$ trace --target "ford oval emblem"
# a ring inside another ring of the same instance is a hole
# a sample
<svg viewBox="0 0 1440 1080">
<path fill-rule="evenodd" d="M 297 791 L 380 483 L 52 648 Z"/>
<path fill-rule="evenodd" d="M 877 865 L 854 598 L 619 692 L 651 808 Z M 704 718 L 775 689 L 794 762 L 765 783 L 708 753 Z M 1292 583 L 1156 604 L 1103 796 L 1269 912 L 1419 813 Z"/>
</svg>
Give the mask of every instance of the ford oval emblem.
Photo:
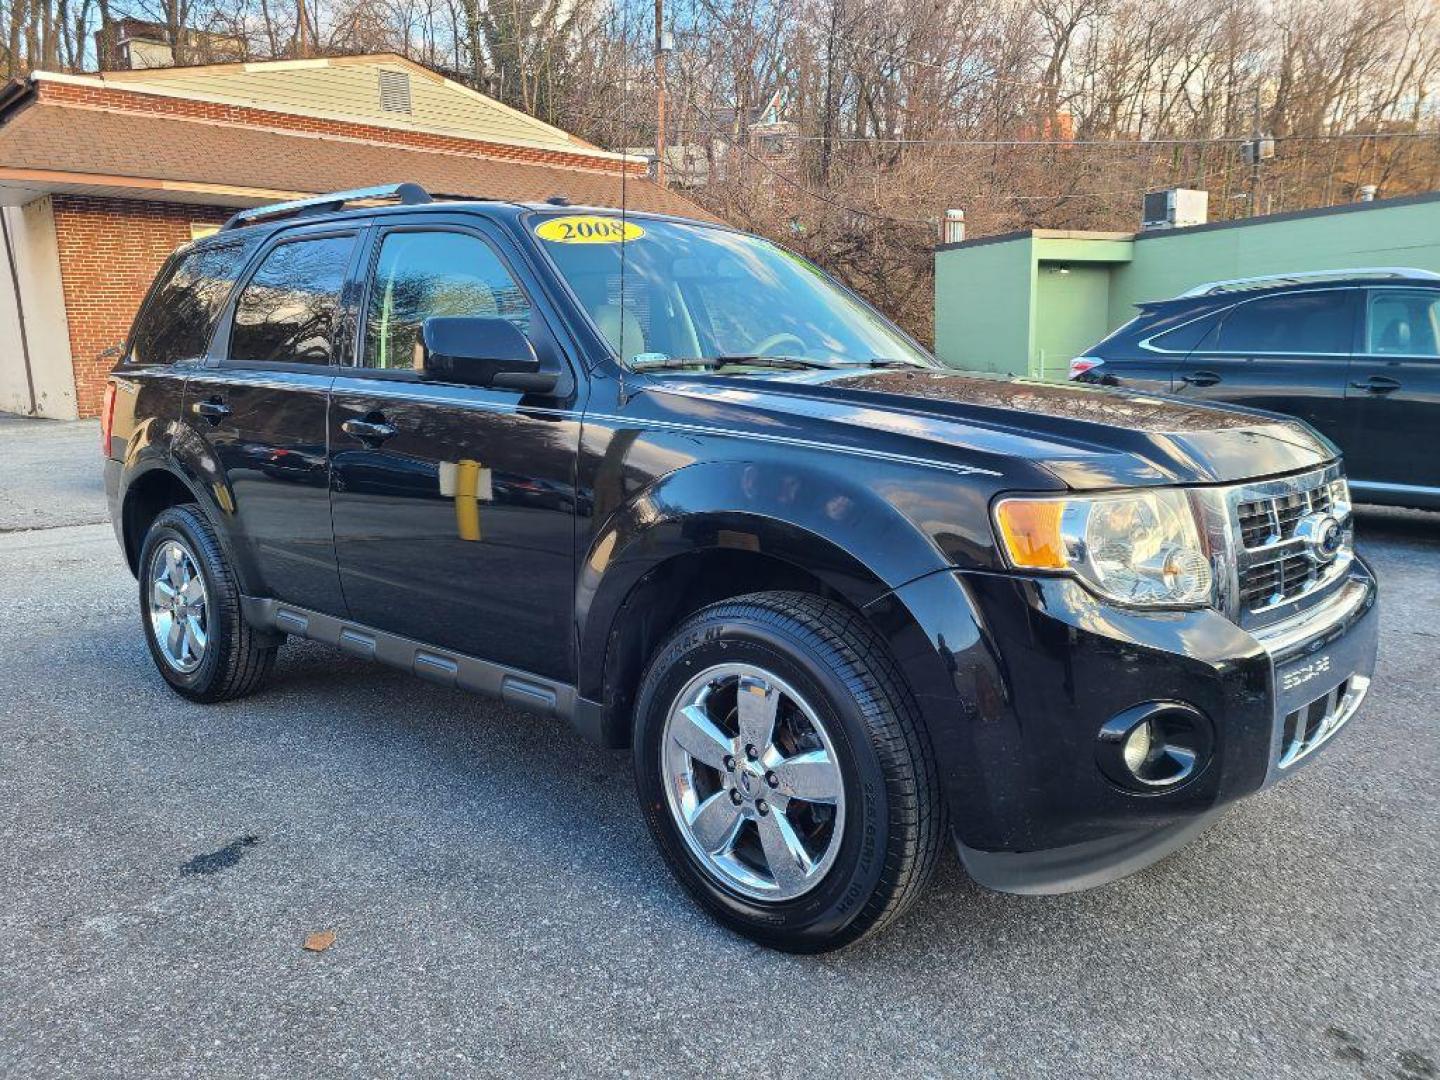
<svg viewBox="0 0 1440 1080">
<path fill-rule="evenodd" d="M 1309 553 L 1317 562 L 1328 563 L 1334 560 L 1338 555 L 1344 539 L 1344 531 L 1342 525 L 1334 516 L 1327 514 L 1312 514 L 1303 519 L 1297 524 L 1295 535 L 1306 542 Z"/>
</svg>

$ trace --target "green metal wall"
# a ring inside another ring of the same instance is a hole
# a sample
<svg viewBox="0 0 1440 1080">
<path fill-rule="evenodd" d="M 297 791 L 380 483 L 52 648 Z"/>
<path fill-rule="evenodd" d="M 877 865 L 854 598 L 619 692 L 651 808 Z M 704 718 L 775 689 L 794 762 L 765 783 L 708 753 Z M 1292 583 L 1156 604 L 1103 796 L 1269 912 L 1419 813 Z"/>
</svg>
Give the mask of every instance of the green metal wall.
<svg viewBox="0 0 1440 1080">
<path fill-rule="evenodd" d="M 1068 361 L 1133 316 L 1136 302 L 1173 296 L 1205 281 L 1296 271 L 1385 266 L 1416 267 L 1440 272 L 1440 193 L 1436 196 L 1359 205 L 1336 212 L 1257 219 L 1243 224 L 1148 233 L 1134 239 L 1111 233 L 1034 232 L 943 248 L 936 252 L 936 353 L 950 366 L 1064 379 Z"/>
<path fill-rule="evenodd" d="M 1036 294 L 1037 299 L 1031 371 L 1042 378 L 1063 380 L 1067 377 L 1069 361 L 1108 333 L 1109 296 L 1112 268 L 1104 264 L 1086 263 L 1059 264 L 1047 261 L 1038 267 Z"/>
<path fill-rule="evenodd" d="M 1028 370 L 1034 299 L 1035 262 L 1029 237 L 1012 241 L 984 244 L 937 253 L 935 329 L 937 355 L 950 366 L 971 370 L 1022 373 Z"/>
</svg>

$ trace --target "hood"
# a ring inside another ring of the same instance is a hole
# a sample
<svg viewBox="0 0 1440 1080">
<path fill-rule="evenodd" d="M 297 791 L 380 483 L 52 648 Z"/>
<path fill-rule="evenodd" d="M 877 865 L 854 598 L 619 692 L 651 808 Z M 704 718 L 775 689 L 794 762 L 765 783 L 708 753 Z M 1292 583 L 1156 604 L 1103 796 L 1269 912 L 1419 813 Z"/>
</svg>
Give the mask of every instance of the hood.
<svg viewBox="0 0 1440 1080">
<path fill-rule="evenodd" d="M 1179 399 L 1079 384 L 1056 384 L 978 374 L 923 370 L 783 371 L 744 375 L 673 376 L 656 379 L 656 389 L 809 418 L 824 423 L 861 426 L 879 436 L 901 436 L 929 444 L 915 452 L 948 461 L 1003 471 L 1003 463 L 1017 458 L 1044 469 L 1064 486 L 1077 490 L 1134 485 L 1228 483 L 1312 468 L 1339 456 L 1334 446 L 1300 421 L 1256 410 L 1192 404 Z"/>
</svg>

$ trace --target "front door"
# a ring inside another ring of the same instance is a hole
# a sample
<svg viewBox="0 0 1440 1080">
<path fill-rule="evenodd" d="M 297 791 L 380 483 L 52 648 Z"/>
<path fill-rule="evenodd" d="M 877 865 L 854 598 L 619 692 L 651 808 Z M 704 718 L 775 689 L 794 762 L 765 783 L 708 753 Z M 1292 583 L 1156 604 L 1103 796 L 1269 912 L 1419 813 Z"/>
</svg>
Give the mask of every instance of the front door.
<svg viewBox="0 0 1440 1080">
<path fill-rule="evenodd" d="M 1440 423 L 1440 291 L 1381 287 L 1368 292 L 1366 326 L 1362 344 L 1351 365 L 1347 398 L 1352 434 L 1347 444 L 1347 471 L 1353 483 L 1384 485 L 1380 490 L 1399 495 L 1409 487 L 1440 488 L 1440 461 L 1436 433 Z"/>
<path fill-rule="evenodd" d="M 1345 391 L 1356 317 L 1357 290 L 1329 289 L 1267 296 L 1239 303 L 1225 315 L 1217 333 L 1204 342 L 1175 367 L 1174 393 L 1185 397 L 1271 410 L 1300 418 L 1343 447 L 1346 434 Z"/>
<path fill-rule="evenodd" d="M 333 387 L 330 423 L 333 530 L 342 585 L 351 618 L 371 627 L 548 677 L 572 682 L 575 478 L 581 421 L 574 408 L 577 383 L 539 307 L 532 281 L 502 257 L 490 237 L 464 224 L 440 225 L 428 214 L 422 224 L 403 224 L 376 231 L 370 255 L 358 364 L 342 371 Z M 421 377 L 419 327 L 427 317 L 484 314 L 509 319 L 527 333 L 543 363 L 565 371 L 556 393 L 543 398 L 514 391 L 441 383 Z"/>
<path fill-rule="evenodd" d="M 331 614 L 344 614 L 331 537 L 326 458 L 327 394 L 335 373 L 336 350 L 345 346 L 344 286 L 359 245 L 357 229 L 320 231 L 312 228 L 288 231 L 261 256 L 258 267 L 242 287 L 231 313 L 217 332 L 227 344 L 218 363 L 193 373 L 186 386 L 186 409 L 189 426 L 205 441 L 223 479 L 215 499 L 232 518 L 232 537 L 247 572 L 247 586 L 255 593 Z"/>
</svg>

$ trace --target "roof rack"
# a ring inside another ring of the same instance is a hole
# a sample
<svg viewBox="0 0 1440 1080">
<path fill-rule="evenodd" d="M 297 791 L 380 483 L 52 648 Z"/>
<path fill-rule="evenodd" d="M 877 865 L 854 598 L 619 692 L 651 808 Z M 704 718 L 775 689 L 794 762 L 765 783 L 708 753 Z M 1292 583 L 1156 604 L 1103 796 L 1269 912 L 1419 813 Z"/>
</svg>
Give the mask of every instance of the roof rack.
<svg viewBox="0 0 1440 1080">
<path fill-rule="evenodd" d="M 394 201 L 402 205 L 419 205 L 431 203 L 433 199 L 424 188 L 412 182 L 401 183 L 323 194 L 303 199 L 265 205 L 237 212 L 221 227 L 223 231 L 287 217 L 300 217 L 337 211 L 352 203 Z"/>
<path fill-rule="evenodd" d="M 1395 267 L 1358 268 L 1282 273 L 1210 282 L 1196 286 L 1178 295 L 1176 299 L 1188 298 L 1276 285 L 1296 284 L 1342 278 L 1390 278 L 1402 280 L 1440 281 L 1440 273 L 1417 268 Z"/>
</svg>

